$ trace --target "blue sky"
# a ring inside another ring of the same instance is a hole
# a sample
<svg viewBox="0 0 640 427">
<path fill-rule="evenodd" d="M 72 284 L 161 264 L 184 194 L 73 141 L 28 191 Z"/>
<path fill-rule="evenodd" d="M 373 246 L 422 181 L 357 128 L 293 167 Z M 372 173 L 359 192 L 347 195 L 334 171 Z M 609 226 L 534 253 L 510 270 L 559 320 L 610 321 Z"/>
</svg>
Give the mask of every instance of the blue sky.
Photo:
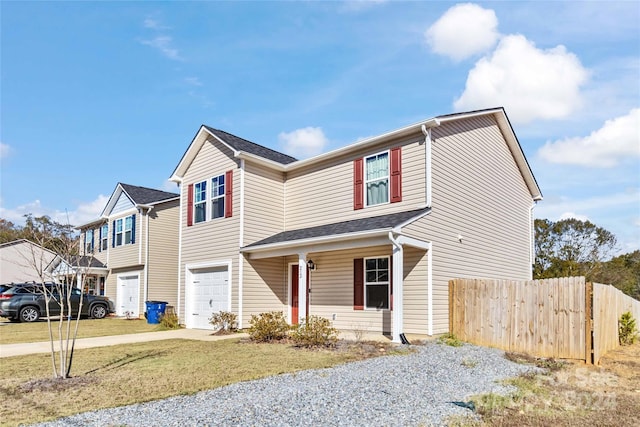
<svg viewBox="0 0 640 427">
<path fill-rule="evenodd" d="M 591 221 L 615 233 L 622 253 L 640 248 L 640 2 L 479 2 L 475 3 L 374 1 L 324 2 L 0 2 L 1 34 L 0 217 L 19 223 L 25 213 L 46 214 L 62 222 L 81 223 L 97 218 L 117 182 L 176 191 L 167 180 L 201 124 L 206 124 L 301 158 L 307 157 L 442 114 L 504 105 L 545 197 L 536 208 L 536 217 L 554 220 L 571 216 Z"/>
</svg>

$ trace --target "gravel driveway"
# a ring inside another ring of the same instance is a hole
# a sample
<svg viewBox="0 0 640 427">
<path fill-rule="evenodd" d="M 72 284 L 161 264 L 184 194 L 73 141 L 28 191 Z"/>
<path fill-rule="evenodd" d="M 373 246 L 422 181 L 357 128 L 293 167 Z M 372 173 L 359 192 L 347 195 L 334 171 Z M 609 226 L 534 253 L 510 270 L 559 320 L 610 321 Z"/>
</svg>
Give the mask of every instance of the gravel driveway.
<svg viewBox="0 0 640 427">
<path fill-rule="evenodd" d="M 409 355 L 380 357 L 326 369 L 304 371 L 235 384 L 187 396 L 181 396 L 145 403 L 84 413 L 39 425 L 44 426 L 149 426 L 153 425 L 170 426 L 420 426 L 445 425 L 446 417 L 457 414 L 473 414 L 470 410 L 458 406 L 453 402 L 466 402 L 471 395 L 492 392 L 505 394 L 509 389 L 496 383 L 501 379 L 512 377 L 534 368 L 513 363 L 505 359 L 502 351 L 468 345 L 453 347 L 433 342 L 422 346 L 413 346 L 416 352 Z"/>
</svg>

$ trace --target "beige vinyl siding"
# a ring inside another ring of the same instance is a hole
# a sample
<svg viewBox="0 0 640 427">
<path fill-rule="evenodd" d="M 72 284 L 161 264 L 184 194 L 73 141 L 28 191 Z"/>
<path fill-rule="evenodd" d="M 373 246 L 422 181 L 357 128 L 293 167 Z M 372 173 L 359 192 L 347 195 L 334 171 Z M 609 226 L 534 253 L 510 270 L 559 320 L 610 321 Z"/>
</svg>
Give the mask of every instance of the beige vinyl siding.
<svg viewBox="0 0 640 427">
<path fill-rule="evenodd" d="M 335 328 L 345 330 L 357 329 L 376 332 L 391 332 L 392 311 L 388 310 L 354 310 L 353 305 L 354 300 L 353 261 L 356 258 L 391 256 L 391 245 L 376 247 L 309 254 L 307 258 L 312 259 L 317 266 L 317 270 L 310 273 L 310 303 L 309 314 L 324 317 L 331 320 Z M 297 262 L 297 257 L 289 257 L 286 262 Z M 335 320 L 331 319 L 335 313 Z"/>
<path fill-rule="evenodd" d="M 138 265 L 142 264 L 145 256 L 144 246 L 143 244 L 142 259 L 140 256 L 140 247 L 143 243 L 145 238 L 142 221 L 144 215 L 137 212 L 129 212 L 129 213 L 109 218 L 109 245 L 108 266 L 111 270 L 129 266 Z M 113 247 L 113 233 L 114 221 L 135 214 L 135 243 Z"/>
<path fill-rule="evenodd" d="M 34 281 L 39 282 L 43 280 L 47 281 L 51 280 L 46 273 L 46 268 L 51 262 L 55 258 L 55 254 L 29 242 L 24 241 L 16 243 L 11 243 L 0 246 L 0 284 L 25 282 L 26 281 Z"/>
<path fill-rule="evenodd" d="M 404 299 L 403 309 L 404 311 L 403 327 L 402 333 L 428 334 L 428 260 L 427 251 L 406 246 L 403 251 L 404 291 L 403 295 Z"/>
<path fill-rule="evenodd" d="M 179 217 L 179 200 L 169 202 L 162 203 L 155 206 L 149 215 L 149 255 L 147 269 L 148 279 L 148 300 L 165 301 L 176 308 L 177 302 L 178 245 Z"/>
<path fill-rule="evenodd" d="M 274 171 L 245 161 L 245 193 L 244 216 L 244 245 L 250 244 L 284 230 L 284 178 L 282 172 Z M 239 198 L 241 192 L 238 186 L 237 194 Z"/>
<path fill-rule="evenodd" d="M 285 259 L 282 257 L 263 259 L 255 260 L 245 259 L 243 263 L 244 267 L 243 278 L 243 313 L 242 323 L 243 327 L 248 327 L 251 316 L 270 311 L 283 311 L 286 315 L 288 308 L 288 291 Z"/>
<path fill-rule="evenodd" d="M 232 261 L 232 269 L 230 277 L 231 285 L 232 304 L 231 308 L 233 312 L 238 313 L 238 261 L 239 239 L 240 197 L 240 171 L 231 151 L 225 146 L 219 143 L 205 142 L 186 173 L 181 184 L 181 198 L 183 203 L 181 207 L 182 225 L 182 255 L 180 269 L 180 320 L 184 323 L 185 295 L 185 269 L 188 264 L 197 264 Z M 210 181 L 213 177 L 223 174 L 229 170 L 233 170 L 233 216 L 229 218 L 219 218 L 187 226 L 187 214 L 188 186 L 204 180 Z"/>
<path fill-rule="evenodd" d="M 434 333 L 445 333 L 448 329 L 448 280 L 458 277 L 481 277 L 529 279 L 531 274 L 530 257 L 530 225 L 529 212 L 532 202 L 531 196 L 508 148 L 492 116 L 483 116 L 443 125 L 433 129 L 433 196 L 432 213 L 403 229 L 409 234 L 433 242 L 432 266 L 433 270 L 433 306 Z M 458 239 L 458 235 L 462 235 L 462 244 Z"/>
<path fill-rule="evenodd" d="M 413 137 L 389 142 L 369 148 L 354 155 L 345 156 L 288 173 L 286 181 L 286 221 L 285 228 L 291 230 L 340 221 L 381 215 L 423 207 L 425 203 L 425 173 L 424 162 L 425 156 L 424 137 L 418 132 Z M 353 210 L 353 161 L 358 158 L 369 156 L 402 145 L 402 202 L 377 205 L 358 210 Z"/>
</svg>

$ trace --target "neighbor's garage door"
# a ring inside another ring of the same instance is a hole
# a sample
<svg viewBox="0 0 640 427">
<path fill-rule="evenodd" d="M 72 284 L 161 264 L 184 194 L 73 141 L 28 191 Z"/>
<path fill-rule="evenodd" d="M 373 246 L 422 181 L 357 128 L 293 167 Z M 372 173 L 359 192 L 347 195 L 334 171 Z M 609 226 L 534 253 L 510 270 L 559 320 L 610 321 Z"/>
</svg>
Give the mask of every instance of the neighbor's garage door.
<svg viewBox="0 0 640 427">
<path fill-rule="evenodd" d="M 214 268 L 199 270 L 193 270 L 191 275 L 192 279 L 190 286 L 190 293 L 189 298 L 191 303 L 187 313 L 187 327 L 198 329 L 212 329 L 212 325 L 208 322 L 213 313 L 221 311 L 230 311 L 229 302 L 229 289 L 228 272 L 227 267 Z"/>
</svg>

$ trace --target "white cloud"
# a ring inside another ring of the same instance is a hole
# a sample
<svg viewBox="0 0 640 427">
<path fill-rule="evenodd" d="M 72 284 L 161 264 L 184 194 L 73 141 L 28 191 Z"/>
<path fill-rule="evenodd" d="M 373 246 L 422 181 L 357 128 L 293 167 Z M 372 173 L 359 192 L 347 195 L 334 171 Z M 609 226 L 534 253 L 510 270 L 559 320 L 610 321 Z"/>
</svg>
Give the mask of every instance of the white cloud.
<svg viewBox="0 0 640 427">
<path fill-rule="evenodd" d="M 560 119 L 568 116 L 581 106 L 582 100 L 580 89 L 588 80 L 588 72 L 582 65 L 576 55 L 568 51 L 562 45 L 546 50 L 539 49 L 522 35 L 509 35 L 502 38 L 495 51 L 479 60 L 469 73 L 464 92 L 454 103 L 454 107 L 459 110 L 471 110 L 504 105 L 513 123 L 526 123 L 536 119 Z"/>
<path fill-rule="evenodd" d="M 0 159 L 2 159 L 8 157 L 11 151 L 11 147 L 7 144 L 0 142 Z"/>
<path fill-rule="evenodd" d="M 560 215 L 558 219 L 559 221 L 571 218 L 577 219 L 583 221 L 588 221 L 589 219 L 587 215 L 584 215 L 576 214 L 573 212 L 565 212 Z"/>
<path fill-rule="evenodd" d="M 164 191 L 179 193 L 179 189 L 176 183 L 172 181 L 168 180 L 165 180 L 160 188 Z"/>
<path fill-rule="evenodd" d="M 494 11 L 490 9 L 485 9 L 476 4 L 466 3 L 456 5 L 447 10 L 434 24 L 429 27 L 425 33 L 426 40 L 433 52 L 449 57 L 455 61 L 459 61 L 484 52 L 492 48 L 500 36 L 497 30 L 498 20 Z"/>
<path fill-rule="evenodd" d="M 285 153 L 298 158 L 304 158 L 313 156 L 321 153 L 329 141 L 324 134 L 321 128 L 317 127 L 305 127 L 288 133 L 284 132 L 277 135 Z"/>
<path fill-rule="evenodd" d="M 75 210 L 67 211 L 52 209 L 43 206 L 40 200 L 35 200 L 12 209 L 0 207 L 0 217 L 10 221 L 16 224 L 24 224 L 24 215 L 29 214 L 36 216 L 42 216 L 46 215 L 58 222 L 64 224 L 69 224 L 76 226 L 98 219 L 108 200 L 108 196 L 100 195 L 95 200 L 88 202 L 79 204 Z"/>
<path fill-rule="evenodd" d="M 593 218 L 614 212 L 620 210 L 629 206 L 634 207 L 640 206 L 640 188 L 634 188 L 627 191 L 609 194 L 604 196 L 596 196 L 580 199 L 574 199 L 566 197 L 546 197 L 535 209 L 535 214 L 537 218 L 547 218 L 555 221 L 561 219 L 563 215 L 573 212 L 583 212 L 581 215 Z M 596 213 L 600 214 L 594 215 Z"/>
<path fill-rule="evenodd" d="M 170 27 L 168 27 L 161 23 L 159 20 L 152 18 L 146 17 L 143 23 L 144 27 L 149 29 L 156 30 L 163 30 L 170 29 Z"/>
<path fill-rule="evenodd" d="M 198 77 L 187 77 L 183 80 L 189 85 L 196 86 L 203 86 L 203 84 Z"/>
<path fill-rule="evenodd" d="M 159 51 L 165 56 L 170 59 L 175 60 L 182 60 L 180 55 L 178 49 L 172 46 L 173 41 L 172 37 L 164 35 L 160 35 L 150 40 L 142 40 L 141 44 L 151 46 Z"/>
<path fill-rule="evenodd" d="M 553 142 L 548 142 L 537 152 L 543 159 L 553 163 L 566 164 L 571 164 L 594 167 L 613 167 L 626 159 L 640 157 L 640 108 L 634 108 L 627 115 L 607 120 L 601 128 L 584 137 L 567 138 Z"/>
</svg>

